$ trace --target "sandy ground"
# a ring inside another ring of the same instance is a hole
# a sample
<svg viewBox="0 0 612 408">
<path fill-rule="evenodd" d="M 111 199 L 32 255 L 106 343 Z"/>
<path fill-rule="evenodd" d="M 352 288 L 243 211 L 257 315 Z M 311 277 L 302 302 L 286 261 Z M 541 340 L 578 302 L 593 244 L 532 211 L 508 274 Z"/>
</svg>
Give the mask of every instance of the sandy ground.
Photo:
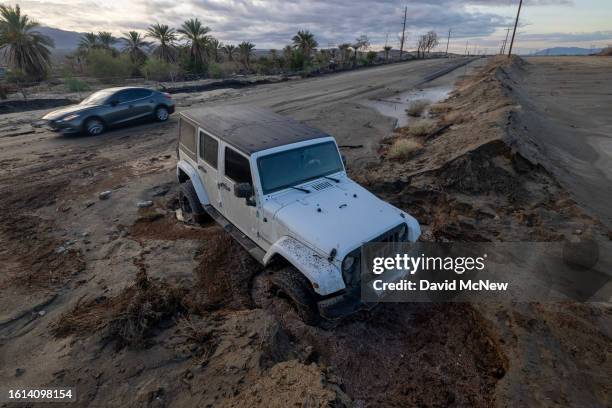
<svg viewBox="0 0 612 408">
<path fill-rule="evenodd" d="M 385 406 L 511 406 L 516 404 L 594 406 L 608 406 L 612 316 L 609 307 L 523 305 L 515 308 L 483 308 L 473 305 L 384 305 L 325 328 L 305 327 L 286 303 L 268 296 L 259 266 L 216 226 L 186 227 L 175 220 L 176 186 L 174 181 L 176 117 L 161 125 L 152 123 L 116 130 L 95 138 L 58 136 L 30 124 L 46 111 L 31 111 L 0 116 L 0 219 L 2 275 L 0 281 L 0 383 L 13 386 L 74 386 L 79 396 L 78 406 Z M 351 174 L 390 202 L 415 213 L 424 225 L 426 240 L 527 240 L 531 232 L 541 239 L 558 239 L 579 229 L 603 236 L 609 232 L 596 219 L 583 212 L 549 173 L 503 150 L 512 140 L 505 130 L 520 124 L 518 115 L 507 124 L 508 115 L 520 105 L 516 96 L 505 91 L 504 85 L 520 86 L 531 67 L 492 70 L 482 89 L 464 81 L 446 105 L 438 108 L 435 120 L 451 125 L 423 145 L 432 152 L 401 163 L 385 160 L 386 142 L 395 121 L 364 105 L 364 99 L 385 98 L 420 87 L 449 86 L 485 64 L 483 59 L 427 84 L 422 84 L 424 77 L 457 61 L 428 60 L 256 87 L 174 95 L 180 110 L 204 103 L 248 103 L 267 107 L 305 121 L 336 136 L 340 145 L 364 146 L 344 149 Z M 481 173 L 488 161 L 498 163 L 508 174 L 491 165 L 491 173 Z M 137 201 L 154 200 L 153 208 L 137 209 Z M 111 198 L 99 200 L 99 192 L 112 190 Z M 532 192 L 528 198 L 516 200 L 522 191 Z"/>
</svg>

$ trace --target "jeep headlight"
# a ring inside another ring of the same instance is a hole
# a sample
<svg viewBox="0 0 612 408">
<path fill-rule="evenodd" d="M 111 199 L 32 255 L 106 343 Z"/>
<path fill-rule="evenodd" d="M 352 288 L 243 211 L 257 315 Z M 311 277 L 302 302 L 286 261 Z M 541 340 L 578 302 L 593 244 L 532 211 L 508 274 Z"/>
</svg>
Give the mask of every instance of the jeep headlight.
<svg viewBox="0 0 612 408">
<path fill-rule="evenodd" d="M 342 262 L 342 276 L 344 281 L 347 286 L 351 286 L 357 283 L 360 279 L 359 272 L 359 261 L 360 251 L 354 252 L 346 256 Z"/>
<path fill-rule="evenodd" d="M 406 224 L 402 224 L 398 232 L 398 241 L 401 242 L 407 241 L 408 237 L 408 228 Z"/>
</svg>

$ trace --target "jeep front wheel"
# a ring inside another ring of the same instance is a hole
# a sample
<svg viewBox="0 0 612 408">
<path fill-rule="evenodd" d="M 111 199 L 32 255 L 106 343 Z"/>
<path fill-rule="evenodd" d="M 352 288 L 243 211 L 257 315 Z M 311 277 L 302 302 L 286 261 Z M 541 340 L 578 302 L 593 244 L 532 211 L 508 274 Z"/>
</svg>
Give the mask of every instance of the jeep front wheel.
<svg viewBox="0 0 612 408">
<path fill-rule="evenodd" d="M 301 319 L 307 324 L 313 326 L 318 324 L 320 317 L 317 307 L 316 300 L 316 296 L 312 289 L 310 283 L 298 270 L 291 266 L 289 266 L 274 273 L 271 278 L 272 286 L 276 294 L 286 295 L 292 303 Z"/>
<path fill-rule="evenodd" d="M 179 203 L 183 218 L 183 221 L 187 224 L 200 224 L 205 220 L 206 214 L 201 204 L 191 181 L 187 181 L 181 185 L 179 193 Z"/>
</svg>

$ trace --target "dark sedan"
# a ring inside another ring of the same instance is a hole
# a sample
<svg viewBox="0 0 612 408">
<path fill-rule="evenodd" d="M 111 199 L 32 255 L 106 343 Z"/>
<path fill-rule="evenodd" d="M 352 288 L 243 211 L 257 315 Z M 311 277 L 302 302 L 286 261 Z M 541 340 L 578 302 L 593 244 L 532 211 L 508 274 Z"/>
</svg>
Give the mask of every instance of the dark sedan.
<svg viewBox="0 0 612 408">
<path fill-rule="evenodd" d="M 104 132 L 107 128 L 124 124 L 141 119 L 149 118 L 159 121 L 165 121 L 175 111 L 175 105 L 169 94 L 164 93 L 144 88 L 130 87 L 123 87 L 119 88 L 109 88 L 94 93 L 77 105 L 73 105 L 46 114 L 43 118 L 53 130 L 64 133 L 72 133 L 83 132 L 90 135 L 98 135 Z"/>
</svg>

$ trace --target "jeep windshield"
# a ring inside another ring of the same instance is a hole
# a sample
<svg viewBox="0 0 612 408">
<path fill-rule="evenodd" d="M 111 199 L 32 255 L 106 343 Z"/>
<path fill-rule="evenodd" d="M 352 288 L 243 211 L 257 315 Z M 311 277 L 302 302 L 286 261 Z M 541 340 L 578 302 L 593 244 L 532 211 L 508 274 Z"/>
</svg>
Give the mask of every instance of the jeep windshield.
<svg viewBox="0 0 612 408">
<path fill-rule="evenodd" d="M 303 183 L 310 180 L 326 176 L 343 170 L 342 162 L 336 146 L 334 142 L 331 141 L 323 143 L 292 149 L 260 157 L 257 162 L 260 175 L 263 193 L 268 194 Z"/>
</svg>

